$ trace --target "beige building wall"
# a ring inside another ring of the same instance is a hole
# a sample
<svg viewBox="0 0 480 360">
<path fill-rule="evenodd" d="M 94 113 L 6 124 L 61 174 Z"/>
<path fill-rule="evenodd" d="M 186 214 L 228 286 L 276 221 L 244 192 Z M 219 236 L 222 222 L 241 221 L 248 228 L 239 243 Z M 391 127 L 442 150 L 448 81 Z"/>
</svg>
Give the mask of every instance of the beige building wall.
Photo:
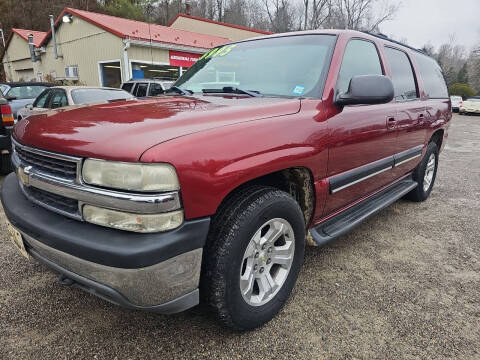
<svg viewBox="0 0 480 360">
<path fill-rule="evenodd" d="M 11 81 L 29 81 L 35 77 L 33 69 L 33 65 L 30 59 L 30 54 L 28 44 L 28 42 L 17 34 L 14 32 L 10 41 L 6 53 L 3 58 L 2 61 L 7 77 L 12 77 Z"/>
<path fill-rule="evenodd" d="M 122 79 L 124 78 L 123 71 L 123 44 L 122 39 L 106 31 L 79 18 L 74 16 L 71 23 L 66 23 L 62 24 L 57 28 L 56 35 L 58 54 L 64 56 L 55 60 L 54 53 L 53 43 L 50 38 L 40 62 L 35 63 L 35 73 L 42 72 L 44 79 L 47 74 L 54 74 L 58 78 L 65 78 L 65 67 L 70 66 L 78 66 L 78 80 L 85 85 L 96 86 L 101 86 L 99 67 L 100 62 L 115 61 L 120 61 L 122 69 Z"/>
<path fill-rule="evenodd" d="M 142 46 L 138 46 L 133 44 L 128 50 L 128 55 L 130 62 L 136 62 L 136 61 L 140 62 L 158 64 L 165 65 L 169 65 L 169 52 L 167 49 L 151 48 Z"/>
<path fill-rule="evenodd" d="M 227 38 L 233 41 L 242 40 L 254 37 L 265 36 L 257 32 L 249 31 L 245 30 L 222 25 L 199 20 L 189 18 L 180 16 L 170 25 L 170 27 L 185 30 L 214 36 L 218 36 Z"/>
</svg>

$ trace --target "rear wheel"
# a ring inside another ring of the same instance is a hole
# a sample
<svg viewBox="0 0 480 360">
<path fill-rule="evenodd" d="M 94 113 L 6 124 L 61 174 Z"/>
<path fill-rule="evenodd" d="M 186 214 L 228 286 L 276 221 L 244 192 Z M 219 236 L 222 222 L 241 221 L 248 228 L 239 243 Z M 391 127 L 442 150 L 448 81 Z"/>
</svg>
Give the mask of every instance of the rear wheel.
<svg viewBox="0 0 480 360">
<path fill-rule="evenodd" d="M 422 160 L 413 173 L 413 178 L 418 184 L 417 188 L 416 188 L 406 195 L 406 199 L 407 198 L 413 201 L 419 202 L 424 201 L 428 198 L 431 192 L 435 182 L 438 164 L 438 148 L 435 142 L 430 142 L 427 147 L 426 152 Z"/>
<path fill-rule="evenodd" d="M 302 212 L 298 204 L 288 193 L 269 187 L 252 187 L 231 198 L 219 211 L 213 221 L 205 256 L 205 267 L 202 275 L 203 295 L 216 312 L 224 324 L 238 330 L 253 329 L 271 320 L 283 307 L 293 288 L 303 261 L 305 238 L 305 226 Z"/>
</svg>

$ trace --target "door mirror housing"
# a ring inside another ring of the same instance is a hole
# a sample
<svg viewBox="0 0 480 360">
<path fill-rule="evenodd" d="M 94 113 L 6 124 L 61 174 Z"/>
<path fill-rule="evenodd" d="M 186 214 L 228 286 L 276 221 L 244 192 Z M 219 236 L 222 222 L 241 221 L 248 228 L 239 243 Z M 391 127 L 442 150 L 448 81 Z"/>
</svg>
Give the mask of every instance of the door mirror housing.
<svg viewBox="0 0 480 360">
<path fill-rule="evenodd" d="M 17 99 L 17 97 L 15 96 L 7 96 L 6 99 L 8 101 L 12 101 Z"/>
<path fill-rule="evenodd" d="M 339 93 L 335 100 L 335 104 L 342 107 L 346 105 L 363 104 L 381 104 L 390 102 L 394 96 L 394 90 L 392 81 L 388 77 L 381 75 L 362 75 L 358 76 L 354 76 L 350 81 L 348 91 L 345 93 Z"/>
<path fill-rule="evenodd" d="M 25 108 L 29 110 L 33 110 L 33 104 L 27 104 L 26 103 Z"/>
</svg>

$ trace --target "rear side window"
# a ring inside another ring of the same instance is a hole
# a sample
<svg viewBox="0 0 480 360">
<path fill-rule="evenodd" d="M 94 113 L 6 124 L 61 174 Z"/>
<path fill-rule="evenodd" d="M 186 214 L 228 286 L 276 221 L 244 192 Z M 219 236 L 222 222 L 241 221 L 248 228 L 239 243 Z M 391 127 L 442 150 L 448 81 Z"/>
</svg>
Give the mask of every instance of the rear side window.
<svg viewBox="0 0 480 360">
<path fill-rule="evenodd" d="M 135 96 L 138 97 L 146 97 L 147 95 L 147 90 L 148 84 L 146 83 L 138 83 L 135 89 Z"/>
<path fill-rule="evenodd" d="M 392 82 L 393 80 L 395 98 L 400 101 L 405 100 L 415 99 L 418 97 L 415 79 L 411 63 L 406 53 L 396 49 L 387 47 L 385 48 L 388 61 L 390 65 L 392 74 Z"/>
<path fill-rule="evenodd" d="M 134 83 L 125 83 L 122 85 L 122 89 L 126 91 L 131 93 Z"/>
<path fill-rule="evenodd" d="M 382 69 L 378 53 L 375 45 L 371 42 L 363 40 L 354 39 L 349 42 L 346 47 L 337 83 L 337 89 L 343 93 L 347 92 L 350 81 L 352 77 L 362 75 L 382 75 Z"/>
<path fill-rule="evenodd" d="M 448 91 L 442 71 L 440 67 L 437 62 L 433 59 L 420 53 L 416 55 L 416 59 L 420 69 L 420 73 L 422 78 L 425 91 L 427 95 L 431 98 L 448 98 Z"/>
</svg>

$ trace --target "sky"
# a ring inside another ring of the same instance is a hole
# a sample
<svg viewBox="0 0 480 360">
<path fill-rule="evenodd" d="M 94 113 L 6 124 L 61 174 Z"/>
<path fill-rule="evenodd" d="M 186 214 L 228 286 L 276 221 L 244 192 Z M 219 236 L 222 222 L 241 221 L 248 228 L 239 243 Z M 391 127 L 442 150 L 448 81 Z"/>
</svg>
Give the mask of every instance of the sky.
<svg viewBox="0 0 480 360">
<path fill-rule="evenodd" d="M 457 43 L 465 46 L 468 52 L 476 45 L 480 45 L 480 0 L 401 0 L 401 7 L 397 13 L 394 20 L 382 24 L 380 28 L 381 32 L 398 40 L 406 39 L 409 45 L 418 48 L 420 48 L 429 43 L 437 49 L 442 44 L 449 42 L 451 35 L 455 35 Z"/>
</svg>

